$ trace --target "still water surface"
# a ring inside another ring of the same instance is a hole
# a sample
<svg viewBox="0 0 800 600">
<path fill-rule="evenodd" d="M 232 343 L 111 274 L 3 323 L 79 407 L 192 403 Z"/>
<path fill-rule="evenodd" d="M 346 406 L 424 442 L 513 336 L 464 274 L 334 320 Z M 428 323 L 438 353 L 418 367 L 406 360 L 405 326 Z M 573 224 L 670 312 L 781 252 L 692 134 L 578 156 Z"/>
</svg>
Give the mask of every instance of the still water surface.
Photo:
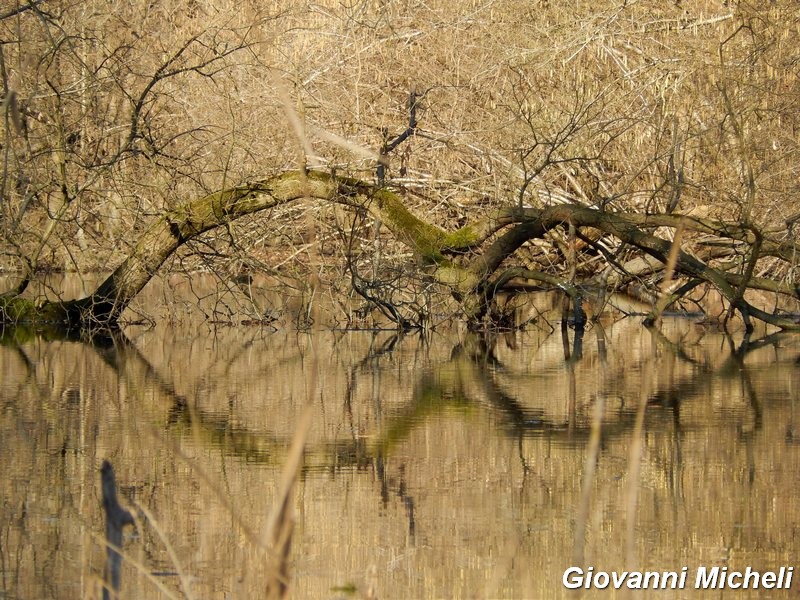
<svg viewBox="0 0 800 600">
<path fill-rule="evenodd" d="M 307 402 L 313 405 L 313 421 L 294 498 L 296 524 L 291 552 L 290 585 L 295 598 L 544 598 L 623 597 L 623 593 L 564 590 L 561 576 L 570 565 L 592 566 L 598 571 L 690 569 L 687 590 L 660 592 L 659 597 L 750 597 L 753 592 L 695 592 L 692 579 L 697 566 L 768 569 L 800 565 L 800 347 L 799 337 L 774 337 L 746 345 L 685 320 L 666 321 L 659 335 L 629 319 L 587 331 L 581 348 L 550 329 L 482 336 L 459 331 L 398 337 L 389 332 L 270 332 L 255 328 L 159 327 L 93 343 L 6 338 L 0 349 L 0 457 L 3 467 L 0 525 L 0 598 L 100 598 L 105 556 L 98 467 L 107 458 L 115 468 L 122 500 L 138 514 L 139 526 L 126 532 L 121 598 L 253 598 L 263 596 L 265 554 L 246 532 L 263 532 L 296 424 Z M 800 589 L 800 573 L 792 591 L 762 591 L 758 597 L 788 597 Z"/>
</svg>

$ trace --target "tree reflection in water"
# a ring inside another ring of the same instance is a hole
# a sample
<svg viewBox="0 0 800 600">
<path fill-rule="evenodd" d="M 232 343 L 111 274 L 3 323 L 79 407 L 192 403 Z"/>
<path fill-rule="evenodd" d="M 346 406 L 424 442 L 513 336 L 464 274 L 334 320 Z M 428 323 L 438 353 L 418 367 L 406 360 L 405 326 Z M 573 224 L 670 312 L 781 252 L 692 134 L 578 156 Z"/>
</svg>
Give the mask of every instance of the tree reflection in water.
<svg viewBox="0 0 800 600">
<path fill-rule="evenodd" d="M 12 597 L 100 596 L 105 549 L 96 539 L 103 523 L 97 472 L 105 457 L 114 463 L 123 501 L 155 515 L 200 598 L 225 593 L 242 598 L 264 589 L 259 542 L 312 377 L 319 382 L 312 394 L 313 419 L 296 488 L 297 524 L 293 535 L 289 589 L 302 597 L 329 596 L 335 587 L 383 597 L 461 595 L 524 597 L 559 594 L 562 570 L 578 561 L 608 570 L 725 563 L 777 568 L 791 559 L 800 510 L 796 505 L 798 456 L 794 422 L 798 385 L 798 340 L 785 334 L 739 339 L 708 332 L 693 323 L 666 320 L 661 329 L 645 329 L 629 320 L 579 331 L 399 336 L 388 333 L 243 334 L 240 330 L 132 332 L 87 340 L 50 340 L 6 332 L 1 350 L 3 459 L 2 594 Z M 152 578 L 179 594 L 182 585 L 159 536 L 147 528 L 122 540 L 125 553 L 151 572 L 123 563 L 122 596 L 157 595 Z"/>
</svg>

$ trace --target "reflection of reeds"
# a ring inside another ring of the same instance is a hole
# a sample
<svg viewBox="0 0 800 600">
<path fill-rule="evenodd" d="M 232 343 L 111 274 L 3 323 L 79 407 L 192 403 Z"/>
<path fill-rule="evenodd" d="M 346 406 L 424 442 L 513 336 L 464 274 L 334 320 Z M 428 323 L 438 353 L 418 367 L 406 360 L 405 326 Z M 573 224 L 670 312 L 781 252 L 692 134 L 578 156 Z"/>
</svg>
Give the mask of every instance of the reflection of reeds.
<svg viewBox="0 0 800 600">
<path fill-rule="evenodd" d="M 208 486 L 212 496 L 219 501 L 254 549 L 262 552 L 266 563 L 266 598 L 284 598 L 288 596 L 289 585 L 289 557 L 294 524 L 292 494 L 299 470 L 304 459 L 304 451 L 313 416 L 313 406 L 309 401 L 298 421 L 281 474 L 277 495 L 262 537 L 255 534 L 248 519 L 239 512 L 231 499 L 197 463 L 185 454 L 181 448 L 164 437 L 154 428 L 149 428 L 151 434 L 163 445 L 168 447 L 172 456 L 187 464 L 195 475 Z M 101 472 L 104 503 L 107 515 L 107 537 L 105 545 L 108 553 L 108 574 L 102 598 L 117 598 L 120 590 L 120 568 L 123 559 L 141 573 L 167 597 L 176 598 L 146 567 L 122 551 L 122 526 L 134 523 L 134 516 L 117 502 L 116 487 L 112 466 L 105 461 Z M 189 599 L 194 597 L 191 590 L 191 577 L 157 520 L 142 504 L 136 504 L 140 513 L 152 527 L 163 544 L 170 562 L 179 578 L 182 596 Z M 312 374 L 306 381 L 307 395 L 309 399 L 314 395 L 316 377 Z M 191 427 L 196 431 L 201 426 L 190 412 Z M 198 447 L 203 444 L 195 437 Z"/>
<path fill-rule="evenodd" d="M 401 501 L 389 506 L 389 493 L 398 480 L 398 458 L 422 448 L 448 460 L 458 451 L 457 469 L 446 474 L 448 486 L 470 497 L 474 482 L 463 479 L 462 455 L 474 458 L 475 432 L 504 444 L 496 458 L 510 474 L 505 432 L 517 432 L 523 468 L 519 499 L 522 510 L 533 500 L 565 517 L 576 516 L 595 407 L 592 397 L 604 397 L 603 445 L 590 487 L 589 512 L 582 530 L 587 565 L 600 558 L 609 567 L 624 563 L 626 513 L 638 521 L 635 542 L 640 555 L 650 549 L 637 538 L 640 525 L 651 535 L 652 499 L 674 474 L 672 437 L 663 445 L 651 434 L 671 425 L 672 405 L 697 411 L 693 397 L 713 397 L 711 380 L 719 375 L 720 367 L 707 366 L 701 350 L 689 344 L 685 359 L 677 355 L 678 346 L 659 329 L 632 339 L 617 333 L 612 326 L 603 369 L 595 368 L 600 343 L 587 344 L 583 360 L 554 371 L 565 360 L 557 333 L 534 345 L 519 344 L 523 353 L 489 339 L 464 334 L 457 350 L 447 338 L 436 341 L 423 352 L 413 336 L 391 341 L 376 351 L 374 340 L 326 370 L 323 397 L 348 385 L 344 416 L 351 429 L 342 440 L 343 419 L 328 431 L 328 418 L 317 420 L 307 439 L 301 467 L 309 477 L 298 476 L 291 498 L 304 489 L 303 515 L 294 501 L 296 523 L 282 556 L 268 556 L 264 531 L 272 505 L 289 508 L 278 497 L 281 474 L 303 406 L 292 400 L 309 382 L 309 361 L 320 360 L 303 345 L 288 355 L 272 345 L 250 357 L 243 353 L 244 344 L 222 343 L 234 357 L 211 370 L 201 352 L 182 359 L 217 388 L 195 392 L 191 381 L 158 381 L 133 352 L 118 351 L 117 365 L 125 383 L 122 405 L 133 407 L 143 419 L 125 418 L 148 443 L 138 444 L 134 460 L 151 457 L 160 474 L 162 465 L 173 464 L 164 479 L 153 481 L 153 499 L 146 501 L 175 548 L 196 597 L 213 597 L 222 589 L 233 598 L 261 597 L 267 589 L 267 564 L 285 564 L 272 589 L 286 588 L 292 596 L 319 597 L 369 589 L 366 577 L 356 572 L 364 565 L 377 570 L 375 590 L 401 584 L 421 595 L 415 583 L 371 560 L 370 548 L 386 526 L 386 518 L 376 526 L 367 510 L 358 514 L 358 531 L 347 543 L 366 550 L 358 558 L 345 557 L 340 540 L 352 530 L 342 523 L 338 501 L 349 508 L 354 500 L 340 491 L 378 462 L 370 452 L 383 447 L 381 440 L 392 439 L 387 465 L 380 464 L 384 514 L 392 515 L 392 530 L 402 544 L 409 540 Z M 532 522 L 527 513 L 507 514 L 526 526 L 518 531 L 509 527 L 492 550 L 491 578 L 483 596 L 500 595 L 507 577 L 522 586 L 514 567 L 521 553 L 545 573 L 541 556 L 559 555 L 559 564 L 570 561 L 573 529 L 545 512 L 546 525 Z M 159 571 L 153 576 L 179 597 L 186 593 L 178 565 L 152 530 L 153 536 L 142 537 L 142 563 Z M 630 455 L 635 416 L 645 417 L 638 451 L 644 477 L 634 509 L 627 513 L 631 482 L 642 481 L 624 461 Z M 123 596 L 163 596 L 143 574 L 138 583 L 128 574 L 139 570 L 124 556 Z M 389 380 L 385 356 L 415 366 L 412 389 Z M 415 513 L 421 535 L 430 536 L 430 499 L 418 496 Z M 429 484 L 416 466 L 404 473 L 411 495 Z M 149 476 L 129 468 L 135 496 L 142 503 Z M 441 502 L 450 515 L 472 510 L 472 502 L 460 497 Z M 313 346 L 353 350 L 338 339 L 316 338 Z M 71 401 L 69 378 L 52 393 L 57 402 Z M 478 415 L 491 412 L 491 427 L 477 429 Z M 536 554 L 528 550 L 532 536 L 548 546 Z M 208 450 L 220 448 L 223 464 L 208 460 Z M 256 385 L 241 376 L 246 370 L 264 377 Z M 551 501 L 544 495 L 549 488 L 567 490 Z M 332 540 L 335 546 L 321 557 L 315 551 Z M 276 399 L 263 409 L 257 403 L 268 394 Z M 427 575 L 445 577 L 419 560 Z M 649 400 L 646 409 L 636 406 L 641 393 Z M 618 548 L 613 565 L 604 548 Z M 559 459 L 557 474 L 549 470 L 552 459 Z M 315 433 L 333 431 L 335 442 Z M 332 481 L 319 482 L 327 471 L 333 472 Z M 327 539 L 322 543 L 316 533 L 326 528 Z M 529 393 L 529 389 L 547 389 L 549 394 Z M 379 422 L 366 421 L 381 410 Z M 318 564 L 329 570 L 317 576 Z M 305 565 L 299 578 L 297 560 Z M 649 373 L 653 386 L 642 382 Z M 242 448 L 261 448 L 257 454 Z M 647 566 L 649 558 L 635 560 Z M 91 398 L 84 389 L 80 399 Z"/>
<path fill-rule="evenodd" d="M 309 403 L 301 415 L 282 471 L 277 495 L 263 534 L 260 538 L 254 535 L 244 519 L 202 470 L 193 465 L 195 471 L 222 502 L 225 508 L 239 525 L 248 540 L 266 553 L 266 598 L 287 598 L 289 587 L 289 557 L 294 524 L 292 493 L 303 458 L 305 445 L 312 421 L 313 406 Z M 118 503 L 113 469 L 108 461 L 104 461 L 101 473 L 103 500 L 106 516 L 107 576 L 103 591 L 104 600 L 118 597 L 121 584 L 121 565 L 123 559 L 143 574 L 168 598 L 177 598 L 140 563 L 122 551 L 123 526 L 135 524 L 133 515 Z M 168 556 L 179 578 L 184 597 L 190 600 L 194 597 L 191 591 L 190 578 L 168 538 L 156 519 L 142 504 L 136 504 L 138 509 L 163 543 Z M 189 462 L 187 458 L 179 448 L 174 447 L 175 456 Z"/>
<path fill-rule="evenodd" d="M 282 470 L 278 493 L 268 519 L 263 536 L 259 537 L 254 535 L 242 517 L 202 470 L 193 465 L 195 471 L 222 502 L 225 508 L 239 525 L 248 540 L 266 553 L 266 598 L 287 598 L 289 587 L 289 557 L 294 526 L 292 494 L 299 470 L 302 464 L 305 445 L 312 421 L 313 406 L 309 403 L 301 415 L 285 462 Z M 122 551 L 123 526 L 135 524 L 133 515 L 118 503 L 114 473 L 110 463 L 104 461 L 101 473 L 103 503 L 106 514 L 107 575 L 103 591 L 104 600 L 118 597 L 121 584 L 121 565 L 123 559 L 143 574 L 168 598 L 178 598 L 149 573 L 149 569 Z M 168 538 L 156 519 L 146 507 L 137 503 L 138 509 L 163 543 L 168 556 L 179 578 L 184 597 L 190 600 L 194 597 L 191 591 L 190 578 Z M 188 458 L 177 447 L 173 447 L 176 456 L 188 462 Z"/>
</svg>

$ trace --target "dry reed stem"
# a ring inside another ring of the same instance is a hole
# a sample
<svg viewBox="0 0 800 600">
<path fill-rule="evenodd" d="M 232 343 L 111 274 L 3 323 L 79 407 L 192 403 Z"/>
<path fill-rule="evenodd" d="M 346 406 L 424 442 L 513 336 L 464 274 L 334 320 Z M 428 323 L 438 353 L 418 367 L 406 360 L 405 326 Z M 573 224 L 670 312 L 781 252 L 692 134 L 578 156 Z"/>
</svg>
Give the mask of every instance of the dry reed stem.
<svg viewBox="0 0 800 600">
<path fill-rule="evenodd" d="M 308 403 L 299 420 L 286 461 L 283 468 L 277 499 L 268 519 L 262 543 L 269 551 L 267 566 L 267 578 L 266 598 L 285 598 L 288 593 L 288 560 L 294 523 L 293 508 L 291 503 L 292 493 L 299 469 L 302 463 L 304 448 L 311 425 L 313 414 L 313 405 Z"/>
<path fill-rule="evenodd" d="M 243 519 L 233 505 L 231 500 L 205 472 L 205 471 L 185 454 L 178 445 L 171 442 L 166 439 L 154 428 L 147 429 L 155 438 L 161 442 L 171 450 L 175 456 L 179 458 L 192 469 L 207 486 L 226 511 L 230 514 L 233 519 L 240 528 L 248 541 L 257 547 L 262 547 L 261 541 L 258 536 Z"/>
<path fill-rule="evenodd" d="M 681 243 L 685 230 L 685 219 L 681 219 L 677 225 L 666 261 L 663 267 L 662 278 L 659 288 L 660 292 L 653 303 L 653 309 L 647 319 L 657 326 L 660 325 L 663 312 L 669 305 L 676 301 L 680 297 L 671 295 L 669 289 L 672 282 L 675 270 L 681 250 Z"/>
<path fill-rule="evenodd" d="M 262 539 L 262 545 L 268 552 L 266 570 L 267 579 L 266 594 L 267 599 L 281 599 L 288 596 L 289 584 L 289 558 L 294 522 L 292 494 L 299 470 L 302 464 L 305 445 L 311 427 L 313 414 L 313 401 L 317 385 L 317 369 L 315 361 L 306 381 L 306 405 L 300 416 L 282 471 L 276 499 L 273 508 L 269 514 Z"/>
<path fill-rule="evenodd" d="M 675 231 L 672 244 L 667 260 L 664 271 L 663 279 L 661 284 L 662 294 L 667 292 L 669 286 L 672 281 L 680 250 L 682 237 L 685 230 L 685 222 L 682 218 L 678 226 Z"/>
<path fill-rule="evenodd" d="M 109 548 L 117 552 L 123 559 L 134 567 L 138 571 L 162 593 L 171 600 L 180 600 L 179 596 L 176 595 L 170 590 L 156 577 L 151 574 L 149 569 L 143 564 L 129 555 L 121 548 L 108 542 L 101 536 L 93 531 L 90 536 L 105 548 Z M 113 595 L 118 596 L 118 594 L 109 588 L 104 583 L 104 587 Z"/>
<path fill-rule="evenodd" d="M 641 480 L 641 468 L 643 449 L 643 436 L 644 420 L 652 376 L 652 363 L 649 362 L 645 364 L 635 423 L 629 450 L 627 483 L 625 495 L 626 501 L 626 557 L 625 561 L 626 569 L 630 571 L 637 571 L 636 558 L 636 518 Z"/>
<path fill-rule="evenodd" d="M 584 471 L 581 488 L 580 502 L 575 524 L 573 552 L 573 566 L 583 566 L 585 559 L 585 541 L 586 527 L 590 509 L 591 493 L 595 472 L 600 450 L 602 423 L 604 408 L 604 397 L 600 395 L 595 399 L 589 442 L 584 467 Z"/>
<path fill-rule="evenodd" d="M 153 514 L 143 505 L 136 503 L 135 506 L 145 517 L 163 543 L 169 557 L 179 577 L 183 594 L 187 600 L 193 600 L 194 596 L 191 590 L 191 584 L 190 579 L 186 571 L 183 567 L 173 547 L 168 538 L 159 525 Z"/>
</svg>

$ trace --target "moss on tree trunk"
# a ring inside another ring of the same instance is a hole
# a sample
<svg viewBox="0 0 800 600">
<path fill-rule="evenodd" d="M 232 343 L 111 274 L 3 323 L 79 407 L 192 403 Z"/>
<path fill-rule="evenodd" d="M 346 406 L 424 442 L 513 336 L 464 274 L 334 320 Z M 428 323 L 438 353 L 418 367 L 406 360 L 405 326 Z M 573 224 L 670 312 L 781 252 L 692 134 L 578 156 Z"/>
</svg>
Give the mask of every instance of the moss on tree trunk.
<svg viewBox="0 0 800 600">
<path fill-rule="evenodd" d="M 465 317 L 473 322 L 481 318 L 494 294 L 513 278 L 537 272 L 512 266 L 517 271 L 497 271 L 523 244 L 565 224 L 599 230 L 666 263 L 672 243 L 647 231 L 657 226 L 677 226 L 750 244 L 754 257 L 773 256 L 784 260 L 798 255 L 800 248 L 792 242 L 778 242 L 753 232 L 752 227 L 672 215 L 618 214 L 581 206 L 563 205 L 546 208 L 508 208 L 478 219 L 450 233 L 412 213 L 398 193 L 356 179 L 319 172 L 288 171 L 262 181 L 226 189 L 186 203 L 163 214 L 153 222 L 125 260 L 88 297 L 73 301 L 36 303 L 14 292 L 0 296 L 0 319 L 4 324 L 27 323 L 37 327 L 62 327 L 66 329 L 115 326 L 121 314 L 165 262 L 183 244 L 198 235 L 247 215 L 305 198 L 338 203 L 353 209 L 367 211 L 386 225 L 396 239 L 412 249 L 429 275 L 449 289 L 462 304 Z M 784 329 L 798 329 L 797 323 L 779 316 L 763 313 L 745 302 L 742 295 L 747 286 L 796 297 L 798 293 L 795 283 L 750 277 L 716 269 L 681 249 L 677 254 L 675 269 L 682 274 L 714 285 L 747 320 L 750 315 Z M 550 275 L 532 278 L 555 283 L 558 289 L 574 289 L 571 282 Z M 456 257 L 467 249 L 472 251 L 470 259 Z"/>
</svg>

